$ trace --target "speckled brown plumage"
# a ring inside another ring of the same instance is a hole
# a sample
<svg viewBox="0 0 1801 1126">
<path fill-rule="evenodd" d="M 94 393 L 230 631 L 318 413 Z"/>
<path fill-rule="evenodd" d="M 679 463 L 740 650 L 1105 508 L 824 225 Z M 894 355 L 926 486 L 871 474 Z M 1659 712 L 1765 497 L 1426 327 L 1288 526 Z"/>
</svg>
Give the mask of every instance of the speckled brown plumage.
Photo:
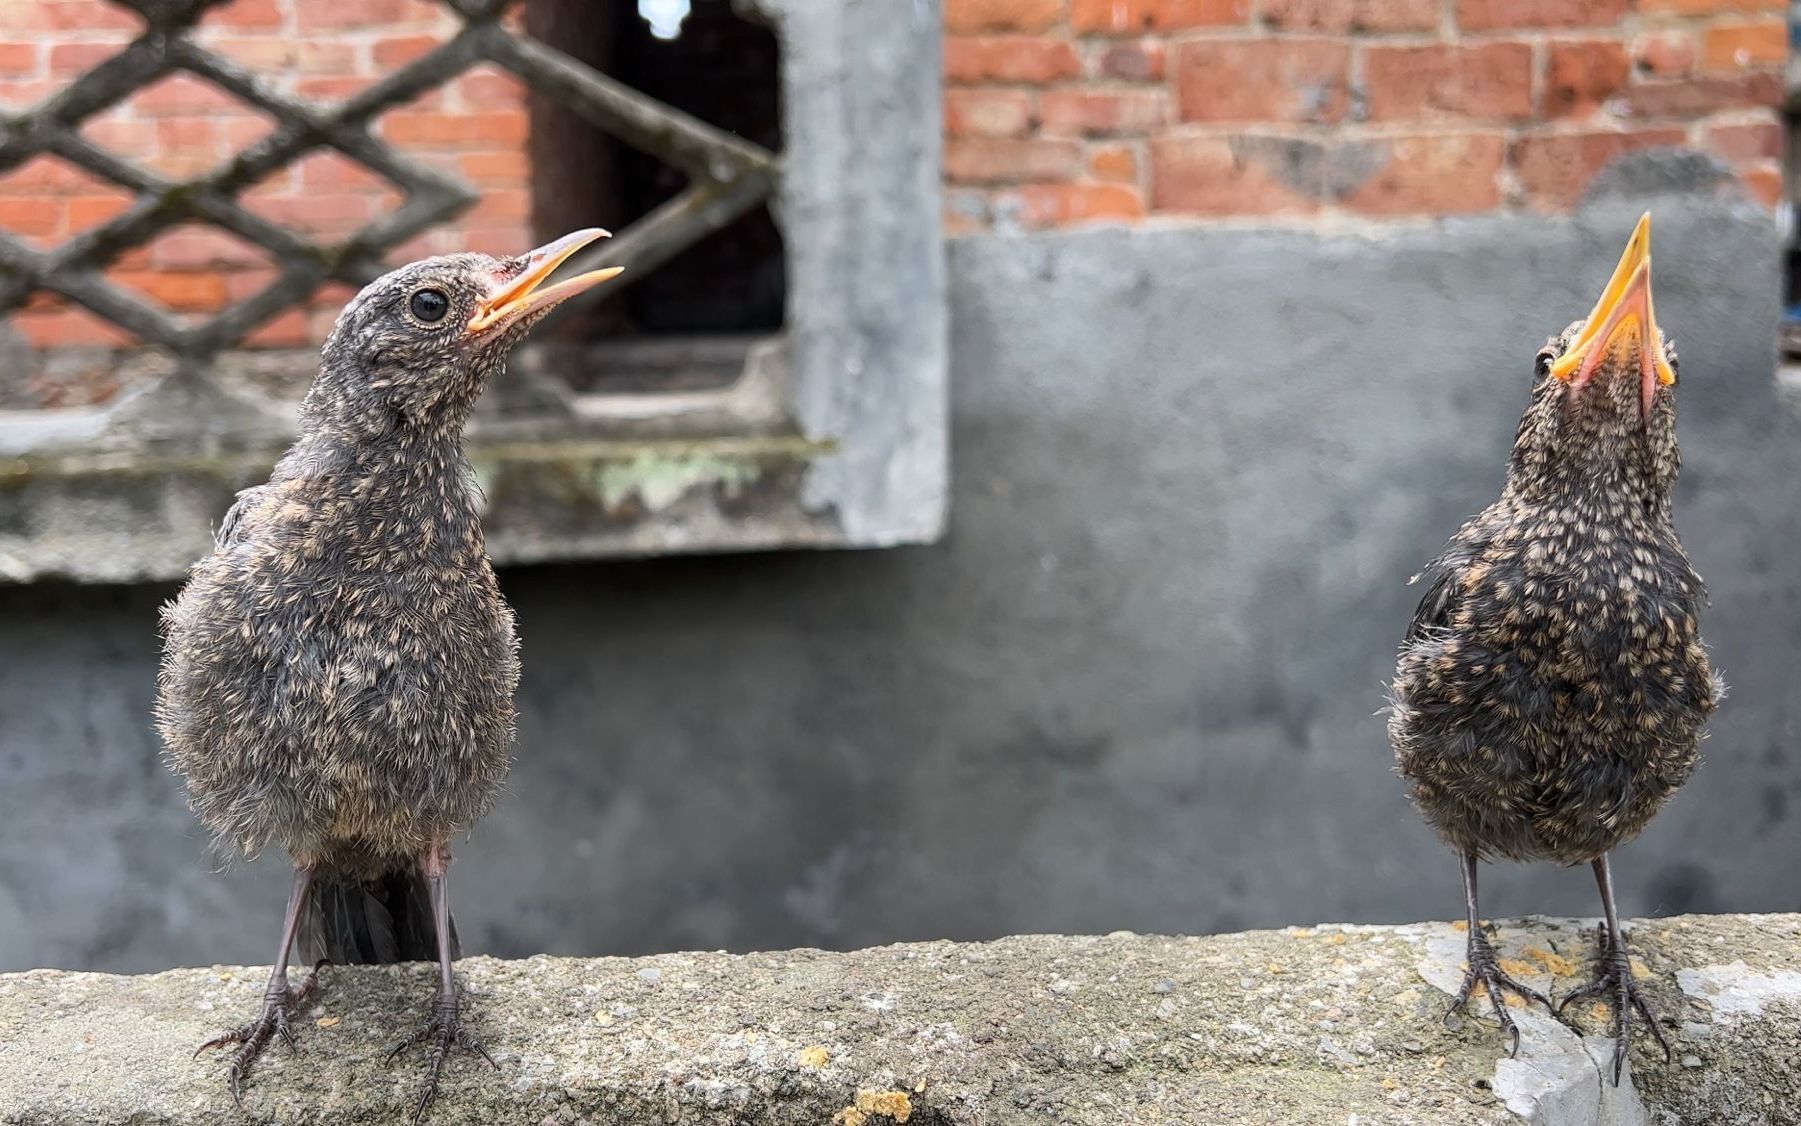
<svg viewBox="0 0 1801 1126">
<path fill-rule="evenodd" d="M 1603 961 L 1625 963 L 1614 913 L 1606 854 L 1638 833 L 1694 771 L 1706 720 L 1722 692 L 1698 632 L 1704 590 L 1671 524 L 1671 494 L 1680 463 L 1675 435 L 1675 353 L 1660 337 L 1650 308 L 1648 217 L 1591 318 L 1571 324 L 1538 354 L 1530 403 L 1520 422 L 1501 498 L 1463 526 L 1426 570 L 1427 588 L 1400 650 L 1388 727 L 1399 767 L 1415 803 L 1440 836 L 1463 856 L 1471 927 L 1471 975 L 1460 1003 L 1478 982 L 1486 986 L 1506 1029 L 1518 1040 L 1498 994 L 1504 988 L 1532 995 L 1498 971 L 1475 917 L 1475 864 L 1480 857 L 1594 864 L 1611 924 Z M 1618 1004 L 1620 1060 L 1631 1007 L 1646 1011 L 1627 975 L 1606 987 Z"/>
<path fill-rule="evenodd" d="M 487 812 L 508 769 L 519 667 L 512 614 L 501 595 L 484 547 L 479 506 L 461 436 L 473 405 L 514 344 L 554 301 L 594 282 L 533 291 L 560 258 L 600 232 L 581 232 L 530 255 L 505 260 L 465 253 L 404 266 L 368 286 L 344 310 L 323 349 L 322 369 L 301 410 L 301 435 L 265 485 L 244 491 L 221 523 L 213 552 L 195 565 L 183 591 L 164 611 L 165 656 L 156 718 L 173 768 L 185 778 L 195 812 L 225 848 L 253 855 L 272 843 L 292 856 L 298 874 L 264 1016 L 220 1041 L 243 1043 L 231 1074 L 233 1091 L 271 1035 L 287 1036 L 286 1015 L 299 1000 L 284 976 L 290 940 L 298 930 L 316 954 L 342 961 L 439 957 L 444 966 L 431 1077 L 452 1044 L 475 1046 L 458 1021 L 448 962 L 456 954 L 443 887 L 447 840 Z"/>
</svg>

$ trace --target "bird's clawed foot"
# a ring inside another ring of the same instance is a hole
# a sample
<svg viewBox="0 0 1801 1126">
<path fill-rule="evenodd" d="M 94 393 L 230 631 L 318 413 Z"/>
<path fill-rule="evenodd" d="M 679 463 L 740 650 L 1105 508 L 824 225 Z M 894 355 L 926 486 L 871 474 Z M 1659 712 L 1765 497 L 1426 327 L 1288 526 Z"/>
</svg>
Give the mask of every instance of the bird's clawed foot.
<svg viewBox="0 0 1801 1126">
<path fill-rule="evenodd" d="M 288 1018 L 303 1006 L 316 988 L 319 969 L 330 963 L 320 960 L 297 989 L 288 986 L 284 978 L 274 983 L 266 993 L 262 1012 L 256 1020 L 204 1043 L 194 1052 L 194 1058 L 213 1048 L 234 1044 L 241 1045 L 233 1058 L 229 1074 L 229 1085 L 233 1100 L 241 1106 L 241 1092 L 243 1081 L 270 1041 L 278 1035 L 291 1051 L 297 1047 L 297 1040 Z"/>
<path fill-rule="evenodd" d="M 387 1058 L 391 1062 L 414 1045 L 429 1044 L 430 1062 L 426 1083 L 414 1107 L 412 1121 L 419 1122 L 435 1098 L 443 1065 L 453 1048 L 461 1048 L 481 1056 L 491 1066 L 499 1068 L 483 1045 L 469 1032 L 460 1019 L 458 999 L 453 994 L 440 998 L 431 1023 L 394 1047 Z"/>
<path fill-rule="evenodd" d="M 1673 1058 L 1671 1046 L 1633 978 L 1628 951 L 1623 942 L 1615 942 L 1604 925 L 1600 930 L 1599 972 L 1593 980 L 1567 995 L 1557 1007 L 1558 1016 L 1575 1001 L 1591 998 L 1605 997 L 1611 1002 L 1614 1012 L 1613 1084 L 1618 1087 L 1629 1045 L 1632 1011 L 1637 1011 L 1663 1051 L 1667 1062 Z"/>
<path fill-rule="evenodd" d="M 1482 927 L 1471 927 L 1467 950 L 1467 969 L 1459 991 L 1446 1014 L 1447 1022 L 1452 1015 L 1464 1010 L 1479 984 L 1484 987 L 1502 1031 L 1510 1038 L 1510 1056 L 1517 1055 L 1520 1039 L 1520 1033 L 1508 1010 L 1503 993 L 1511 992 L 1528 1001 L 1541 1003 L 1550 1011 L 1551 1003 L 1548 998 L 1513 978 L 1502 969 L 1492 944 Z"/>
</svg>

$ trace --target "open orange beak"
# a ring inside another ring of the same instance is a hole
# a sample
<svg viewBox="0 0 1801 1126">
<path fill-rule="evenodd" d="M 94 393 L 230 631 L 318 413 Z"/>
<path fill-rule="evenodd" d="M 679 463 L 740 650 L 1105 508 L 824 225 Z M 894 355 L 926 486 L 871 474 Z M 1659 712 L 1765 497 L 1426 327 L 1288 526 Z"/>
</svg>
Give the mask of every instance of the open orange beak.
<svg viewBox="0 0 1801 1126">
<path fill-rule="evenodd" d="M 526 268 L 515 278 L 481 302 L 467 327 L 468 334 L 476 334 L 544 309 L 622 273 L 622 267 L 612 267 L 581 274 L 541 290 L 537 287 L 572 255 L 597 239 L 610 236 L 608 232 L 597 227 L 570 233 L 528 253 Z"/>
<path fill-rule="evenodd" d="M 1676 378 L 1665 357 L 1662 334 L 1655 322 L 1651 287 L 1650 214 L 1642 215 L 1606 287 L 1569 349 L 1551 367 L 1551 374 L 1578 387 L 1586 383 L 1604 361 L 1613 361 L 1629 349 L 1636 351 L 1643 415 L 1649 415 L 1657 386 L 1673 384 Z"/>
</svg>

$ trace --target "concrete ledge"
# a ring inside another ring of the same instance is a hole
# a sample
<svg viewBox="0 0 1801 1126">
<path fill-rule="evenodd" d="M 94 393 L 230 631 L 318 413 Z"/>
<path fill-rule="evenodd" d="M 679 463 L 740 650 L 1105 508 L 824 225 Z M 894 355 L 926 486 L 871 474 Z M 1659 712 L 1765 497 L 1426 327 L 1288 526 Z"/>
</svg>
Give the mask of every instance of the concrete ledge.
<svg viewBox="0 0 1801 1126">
<path fill-rule="evenodd" d="M 464 1057 L 452 1061 L 432 1123 L 730 1123 L 746 1126 L 1200 1123 L 1791 1123 L 1801 1114 L 1801 916 L 1694 916 L 1636 923 L 1632 940 L 1679 1057 L 1670 1065 L 1641 1044 L 1632 1053 L 1633 1082 L 1615 1091 L 1600 1080 L 1610 1046 L 1599 1013 L 1583 1012 L 1588 1041 L 1541 1015 L 1521 1011 L 1522 1055 L 1511 1062 L 1487 1019 L 1439 1023 L 1462 958 L 1462 933 L 1451 925 L 1333 926 L 1199 938 L 1030 936 L 983 944 L 910 944 L 849 953 L 677 954 L 639 959 L 467 959 L 459 970 L 476 1024 L 499 1064 L 498 1073 Z M 189 1062 L 195 1045 L 256 1008 L 264 970 L 212 968 L 131 978 L 44 970 L 0 976 L 0 1121 L 15 1126 L 112 1123 L 393 1123 L 401 1120 L 423 1071 L 417 1056 L 388 1068 L 383 1054 L 428 1008 L 433 973 L 421 966 L 331 970 L 303 1022 L 299 1054 L 272 1047 L 245 1094 L 248 1119 L 232 1109 L 219 1057 Z M 1586 968 L 1593 930 L 1572 921 L 1530 920 L 1501 927 L 1510 969 L 1562 994 Z"/>
</svg>

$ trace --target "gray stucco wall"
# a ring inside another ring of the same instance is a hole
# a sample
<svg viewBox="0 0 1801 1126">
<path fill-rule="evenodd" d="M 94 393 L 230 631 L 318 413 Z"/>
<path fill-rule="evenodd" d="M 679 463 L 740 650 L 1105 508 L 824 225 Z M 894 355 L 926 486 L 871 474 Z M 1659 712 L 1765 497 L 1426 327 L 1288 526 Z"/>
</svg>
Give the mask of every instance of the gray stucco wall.
<svg viewBox="0 0 1801 1126">
<path fill-rule="evenodd" d="M 1396 640 L 1416 597 L 1404 582 L 1467 514 L 1494 497 L 1537 347 L 1592 302 L 1643 202 L 1595 205 L 1579 219 L 1491 218 L 1373 234 L 1165 229 L 962 239 L 951 246 L 955 468 L 951 534 L 940 546 L 876 552 L 745 556 L 510 570 L 502 578 L 520 616 L 526 663 L 519 756 L 509 795 L 460 850 L 452 894 L 470 952 L 632 953 L 676 948 L 826 946 L 1037 931 L 1212 931 L 1322 920 L 1392 921 L 1457 914 L 1456 867 L 1404 805 L 1377 715 Z M 1627 913 L 1792 910 L 1800 901 L 1800 637 L 1801 429 L 1774 397 L 1777 237 L 1768 218 L 1738 205 L 1687 198 L 1655 202 L 1658 311 L 1683 355 L 1679 524 L 1714 597 L 1704 628 L 1731 687 L 1700 774 L 1616 867 Z M 47 587 L 0 589 L 0 963 L 130 970 L 268 958 L 285 880 L 277 859 L 215 875 L 149 731 L 157 605 L 170 589 Z M 1483 905 L 1493 914 L 1594 911 L 1585 872 L 1490 868 Z"/>
</svg>

